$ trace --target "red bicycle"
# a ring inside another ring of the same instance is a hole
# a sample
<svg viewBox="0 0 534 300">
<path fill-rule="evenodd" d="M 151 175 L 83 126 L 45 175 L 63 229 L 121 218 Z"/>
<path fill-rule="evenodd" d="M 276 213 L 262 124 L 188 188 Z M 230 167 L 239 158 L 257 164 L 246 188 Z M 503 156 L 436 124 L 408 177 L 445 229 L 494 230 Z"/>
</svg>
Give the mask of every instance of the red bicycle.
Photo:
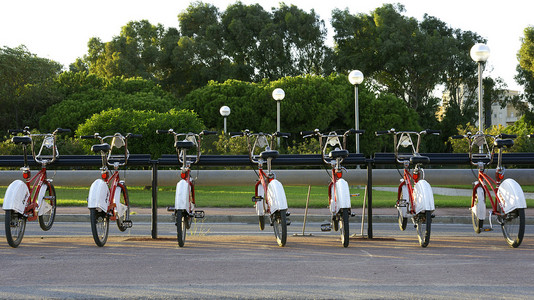
<svg viewBox="0 0 534 300">
<path fill-rule="evenodd" d="M 504 134 L 494 135 L 485 134 L 481 131 L 473 135 L 469 132 L 465 135 L 453 136 L 452 138 L 457 139 L 466 138 L 469 142 L 469 156 L 471 164 L 478 167 L 477 179 L 473 184 L 473 190 L 471 204 L 471 211 L 473 227 L 476 233 L 480 233 L 483 228 L 486 211 L 486 198 L 489 198 L 491 207 L 489 214 L 490 228 L 485 230 L 489 231 L 492 230 L 491 215 L 495 215 L 500 225 L 505 239 L 509 246 L 515 248 L 519 246 L 523 240 L 525 228 L 525 214 L 526 202 L 522 188 L 515 180 L 510 178 L 503 180 L 505 169 L 502 165 L 502 158 L 503 148 L 511 148 L 514 144 L 513 138 L 517 136 Z M 496 148 L 498 151 L 498 158 L 495 176 L 495 181 L 485 173 L 485 168 L 492 164 Z M 488 139 L 493 140 L 491 150 L 488 143 Z M 476 154 L 476 148 L 480 149 Z"/>
<path fill-rule="evenodd" d="M 60 133 L 70 132 L 70 129 L 64 129 L 58 128 L 53 133 L 41 134 L 30 134 L 29 127 L 23 129 L 9 130 L 10 134 L 15 135 L 12 139 L 13 143 L 22 145 L 24 156 L 24 165 L 21 169 L 23 173 L 23 180 L 16 180 L 10 184 L 6 191 L 4 199 L 3 208 L 5 211 L 5 226 L 6 238 L 10 246 L 15 248 L 19 246 L 23 238 L 27 221 L 33 221 L 37 219 L 42 230 L 47 231 L 51 228 L 54 222 L 56 211 L 56 195 L 52 180 L 47 178 L 47 172 L 46 168 L 47 164 L 53 163 L 59 155 L 56 144 L 56 135 Z M 27 146 L 30 145 L 34 160 L 41 165 L 41 170 L 32 177 L 27 158 Z M 35 152 L 34 142 L 35 138 L 42 138 L 41 146 L 37 155 Z M 15 136 L 20 133 L 24 136 Z"/>
</svg>

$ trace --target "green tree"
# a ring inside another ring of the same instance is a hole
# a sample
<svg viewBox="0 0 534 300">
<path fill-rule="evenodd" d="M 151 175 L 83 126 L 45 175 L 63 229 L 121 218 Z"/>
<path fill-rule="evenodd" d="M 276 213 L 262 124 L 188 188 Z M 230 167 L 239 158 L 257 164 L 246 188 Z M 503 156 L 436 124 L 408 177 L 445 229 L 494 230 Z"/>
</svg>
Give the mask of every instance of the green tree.
<svg viewBox="0 0 534 300">
<path fill-rule="evenodd" d="M 530 106 L 534 104 L 534 27 L 527 27 L 524 31 L 524 36 L 522 39 L 521 47 L 517 55 L 519 63 L 516 69 L 517 71 L 515 78 L 518 83 L 523 86 L 524 92 L 519 99 L 515 99 L 514 104 L 521 109 L 521 110 L 525 115 L 525 120 L 531 124 L 534 124 L 534 114 L 526 103 L 530 104 Z"/>
<path fill-rule="evenodd" d="M 20 128 L 27 126 L 33 128 L 37 127 L 39 118 L 49 106 L 61 100 L 61 98 L 53 87 L 54 80 L 58 75 L 62 67 L 59 63 L 43 58 L 38 57 L 34 54 L 30 53 L 24 45 L 14 48 L 4 47 L 0 48 L 0 106 L 3 108 L 0 111 L 0 129 L 5 133 L 7 129 L 14 128 Z"/>
<path fill-rule="evenodd" d="M 76 131 L 76 136 L 91 135 L 97 132 L 103 135 L 112 135 L 118 132 L 124 135 L 128 133 L 141 134 L 142 138 L 130 141 L 128 145 L 130 153 L 135 154 L 151 154 L 153 158 L 157 158 L 164 154 L 172 154 L 176 151 L 173 147 L 173 139 L 168 135 L 160 135 L 156 134 L 156 130 L 161 129 L 173 129 L 177 132 L 198 132 L 205 128 L 202 122 L 195 113 L 185 110 L 171 110 L 163 113 L 150 111 L 126 110 L 119 108 L 115 109 L 107 110 L 93 115 L 78 127 Z M 87 151 L 89 152 L 90 146 L 95 141 L 85 141 Z"/>
</svg>

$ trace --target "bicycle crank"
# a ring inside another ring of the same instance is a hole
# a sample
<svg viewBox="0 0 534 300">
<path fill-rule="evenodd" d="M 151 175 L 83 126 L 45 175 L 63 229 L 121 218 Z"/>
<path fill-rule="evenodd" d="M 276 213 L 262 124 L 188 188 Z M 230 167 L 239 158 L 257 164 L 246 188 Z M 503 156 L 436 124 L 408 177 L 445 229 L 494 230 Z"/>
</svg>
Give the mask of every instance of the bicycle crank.
<svg viewBox="0 0 534 300">
<path fill-rule="evenodd" d="M 321 224 L 321 231 L 331 231 L 332 227 L 330 223 L 323 223 L 325 224 Z"/>
<path fill-rule="evenodd" d="M 122 221 L 122 223 L 123 227 L 127 228 L 131 228 L 133 224 L 131 220 L 126 220 Z"/>
</svg>

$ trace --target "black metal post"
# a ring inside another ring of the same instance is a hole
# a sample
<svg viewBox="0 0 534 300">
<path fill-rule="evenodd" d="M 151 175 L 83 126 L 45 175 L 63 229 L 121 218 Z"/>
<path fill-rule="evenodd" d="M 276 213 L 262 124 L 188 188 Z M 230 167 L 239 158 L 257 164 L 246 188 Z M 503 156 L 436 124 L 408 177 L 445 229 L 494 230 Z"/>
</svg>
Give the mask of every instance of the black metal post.
<svg viewBox="0 0 534 300">
<path fill-rule="evenodd" d="M 158 164 L 157 160 L 152 160 L 152 202 L 151 206 L 152 210 L 152 216 L 151 220 L 152 224 L 152 231 L 151 229 L 152 237 L 153 239 L 157 239 L 158 234 L 157 233 L 157 198 L 158 186 L 157 182 Z"/>
<path fill-rule="evenodd" d="M 366 159 L 367 167 L 367 192 L 368 206 L 367 210 L 368 214 L 368 233 L 367 235 L 369 239 L 373 239 L 372 220 L 372 172 L 373 166 L 372 168 L 373 159 Z"/>
</svg>

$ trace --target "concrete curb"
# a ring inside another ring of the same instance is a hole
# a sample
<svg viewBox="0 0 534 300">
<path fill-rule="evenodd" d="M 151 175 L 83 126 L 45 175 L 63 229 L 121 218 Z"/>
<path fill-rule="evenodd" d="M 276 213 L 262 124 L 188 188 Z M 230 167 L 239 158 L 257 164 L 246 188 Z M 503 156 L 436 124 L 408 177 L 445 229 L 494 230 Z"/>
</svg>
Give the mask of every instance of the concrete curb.
<svg viewBox="0 0 534 300">
<path fill-rule="evenodd" d="M 254 224 L 258 223 L 258 216 L 254 215 L 206 215 L 205 219 L 196 222 L 213 223 L 235 223 Z M 433 219 L 433 223 L 448 224 L 471 224 L 471 215 L 455 216 L 440 216 L 438 215 Z M 56 217 L 55 222 L 90 222 L 89 218 L 89 214 L 58 214 Z M 392 215 L 373 215 L 373 222 L 378 223 L 397 223 L 397 217 Z M 307 223 L 327 223 L 331 220 L 328 215 L 307 215 Z M 141 214 L 135 214 L 131 216 L 132 222 L 149 223 L 151 222 L 151 215 Z M 158 215 L 158 223 L 174 223 L 172 216 L 169 214 L 167 215 Z M 288 218 L 294 223 L 303 223 L 304 215 L 292 215 Z M 351 223 L 361 223 L 361 215 L 357 215 L 350 219 Z M 534 217 L 526 216 L 526 225 L 534 225 Z M 4 222 L 4 214 L 0 214 L 0 222 Z M 494 219 L 492 224 L 496 225 L 497 223 Z M 368 222 L 366 218 L 364 222 Z"/>
</svg>

